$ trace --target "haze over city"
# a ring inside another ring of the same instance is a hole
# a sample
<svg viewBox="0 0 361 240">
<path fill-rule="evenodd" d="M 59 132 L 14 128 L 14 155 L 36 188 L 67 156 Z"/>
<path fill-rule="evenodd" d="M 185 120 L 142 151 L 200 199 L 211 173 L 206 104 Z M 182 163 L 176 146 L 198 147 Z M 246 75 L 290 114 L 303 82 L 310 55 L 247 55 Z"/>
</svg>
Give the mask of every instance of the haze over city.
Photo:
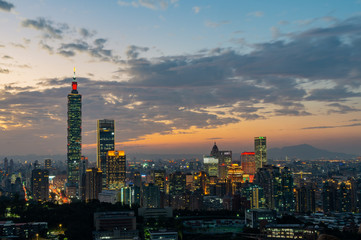
<svg viewBox="0 0 361 240">
<path fill-rule="evenodd" d="M 360 72 L 361 26 L 361 1 L 304 1 L 297 3 L 286 1 L 183 1 L 172 0 L 93 1 L 0 1 L 0 27 L 3 33 L 0 42 L 0 151 L 3 155 L 50 154 L 66 154 L 67 95 L 70 91 L 75 66 L 79 93 L 83 96 L 82 129 L 83 152 L 88 155 L 96 152 L 96 119 L 115 119 L 117 148 L 132 153 L 208 153 L 215 140 L 222 149 L 231 149 L 235 152 L 253 150 L 253 137 L 267 136 L 268 148 L 307 143 L 320 148 L 360 155 L 361 109 Z"/>
</svg>

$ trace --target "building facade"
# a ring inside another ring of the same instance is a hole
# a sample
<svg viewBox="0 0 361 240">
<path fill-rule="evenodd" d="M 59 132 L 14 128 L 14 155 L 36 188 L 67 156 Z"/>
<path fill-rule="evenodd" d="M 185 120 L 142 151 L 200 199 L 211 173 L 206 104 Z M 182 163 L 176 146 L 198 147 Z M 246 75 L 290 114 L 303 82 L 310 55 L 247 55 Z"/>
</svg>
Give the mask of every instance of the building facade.
<svg viewBox="0 0 361 240">
<path fill-rule="evenodd" d="M 266 137 L 256 137 L 254 138 L 255 148 L 255 160 L 256 168 L 257 170 L 267 164 L 267 152 Z"/>
<path fill-rule="evenodd" d="M 85 175 L 85 199 L 87 202 L 93 200 L 98 199 L 98 196 L 99 194 L 102 190 L 102 171 L 98 168 L 90 168 L 92 169 L 87 169 Z"/>
<path fill-rule="evenodd" d="M 100 168 L 103 173 L 103 185 L 105 188 L 106 182 L 106 170 L 107 162 L 106 164 L 108 150 L 109 151 L 114 151 L 115 147 L 115 127 L 114 120 L 111 120 L 106 119 L 102 120 L 98 120 L 97 123 L 97 167 Z"/>
<path fill-rule="evenodd" d="M 48 201 L 49 199 L 49 172 L 48 170 L 38 169 L 34 169 L 32 172 L 31 184 L 32 190 L 32 195 L 34 200 L 39 201 Z"/>
<path fill-rule="evenodd" d="M 112 190 L 119 190 L 125 185 L 126 171 L 126 156 L 124 151 L 108 151 L 106 162 L 107 163 L 106 168 L 106 185 L 107 189 Z"/>
<path fill-rule="evenodd" d="M 68 114 L 67 126 L 68 124 L 67 133 L 67 187 L 72 188 L 71 192 L 74 193 L 74 188 L 77 189 L 78 187 L 80 174 L 79 173 L 79 166 L 81 158 L 81 144 L 82 140 L 81 136 L 82 116 L 82 96 L 78 92 L 77 87 L 77 83 L 75 75 L 75 68 L 74 70 L 74 75 L 72 83 L 72 91 L 68 95 L 68 109 L 67 116 Z M 75 197 L 74 195 L 69 197 Z"/>
</svg>

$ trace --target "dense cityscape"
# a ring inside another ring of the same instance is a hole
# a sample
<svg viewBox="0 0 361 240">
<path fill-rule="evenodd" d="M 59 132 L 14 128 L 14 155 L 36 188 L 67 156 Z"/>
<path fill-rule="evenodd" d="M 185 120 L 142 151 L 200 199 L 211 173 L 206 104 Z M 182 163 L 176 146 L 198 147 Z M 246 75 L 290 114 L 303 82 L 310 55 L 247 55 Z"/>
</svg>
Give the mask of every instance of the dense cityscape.
<svg viewBox="0 0 361 240">
<path fill-rule="evenodd" d="M 324 159 L 314 160 L 286 159 L 270 161 L 267 157 L 267 136 L 254 137 L 254 149 L 248 149 L 239 156 L 234 156 L 231 150 L 220 150 L 215 142 L 209 153 L 203 155 L 203 159 L 188 159 L 126 160 L 126 150 L 115 149 L 115 141 L 116 129 L 114 120 L 104 119 L 97 120 L 97 163 L 89 162 L 87 157 L 82 155 L 82 96 L 78 91 L 78 84 L 74 71 L 71 91 L 68 95 L 67 162 L 53 162 L 51 158 L 32 162 L 16 162 L 12 159 L 4 158 L 1 170 L 1 213 L 0 234 L 2 238 L 29 239 L 139 239 L 222 239 L 226 237 L 233 239 L 328 239 L 326 233 L 345 239 L 360 239 L 361 210 L 361 158 L 332 160 Z M 56 214 L 59 218 L 53 219 L 50 215 Z M 81 216 L 77 211 L 84 211 Z M 28 219 L 32 222 L 21 222 Z M 74 229 L 73 224 L 80 227 Z"/>
<path fill-rule="evenodd" d="M 234 0 L 116 0 L 98 1 L 0 0 L 0 239 L 52 240 L 213 240 L 276 240 L 293 239 L 316 240 L 361 240 L 361 0 L 344 1 Z"/>
</svg>

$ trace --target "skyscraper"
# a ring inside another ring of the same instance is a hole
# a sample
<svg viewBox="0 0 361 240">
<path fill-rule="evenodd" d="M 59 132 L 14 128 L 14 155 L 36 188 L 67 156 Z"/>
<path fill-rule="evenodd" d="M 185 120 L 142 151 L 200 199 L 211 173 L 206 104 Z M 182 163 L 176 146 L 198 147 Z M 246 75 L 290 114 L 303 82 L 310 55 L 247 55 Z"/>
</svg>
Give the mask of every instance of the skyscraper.
<svg viewBox="0 0 361 240">
<path fill-rule="evenodd" d="M 98 194 L 101 192 L 102 188 L 102 173 L 100 169 L 98 168 L 92 168 L 86 170 L 85 185 L 85 199 L 87 202 L 96 199 L 98 199 Z"/>
<path fill-rule="evenodd" d="M 256 168 L 257 170 L 267 164 L 267 150 L 266 141 L 266 137 L 256 137 L 254 138 L 255 142 L 255 156 Z"/>
<path fill-rule="evenodd" d="M 49 169 L 48 170 L 52 168 L 51 161 L 51 159 L 45 159 L 44 162 L 45 169 Z"/>
<path fill-rule="evenodd" d="M 47 201 L 49 198 L 49 170 L 35 169 L 32 172 L 31 184 L 33 199 L 39 201 Z"/>
<path fill-rule="evenodd" d="M 109 190 L 119 190 L 125 185 L 126 171 L 126 156 L 124 151 L 108 151 L 106 162 L 107 163 L 106 170 L 107 168 L 106 177 L 106 185 Z"/>
<path fill-rule="evenodd" d="M 241 165 L 244 172 L 246 174 L 254 175 L 256 172 L 255 154 L 254 152 L 244 152 L 242 153 L 241 154 Z"/>
<path fill-rule="evenodd" d="M 67 131 L 67 165 L 68 169 L 67 182 L 67 188 L 72 188 L 71 192 L 74 192 L 74 188 L 77 189 L 79 182 L 79 166 L 81 158 L 81 133 L 82 117 L 81 111 L 82 105 L 81 100 L 81 96 L 78 92 L 77 87 L 77 83 L 75 75 L 75 68 L 74 70 L 74 75 L 72 83 L 72 91 L 68 95 L 68 118 L 67 122 L 68 126 Z"/>
<path fill-rule="evenodd" d="M 109 120 L 105 119 L 103 120 L 98 120 L 97 123 L 97 167 L 100 168 L 103 173 L 103 185 L 105 188 L 106 182 L 106 170 L 107 162 L 106 164 L 107 155 L 108 151 L 114 151 L 115 147 L 114 138 L 115 140 L 115 133 L 114 120 Z"/>
</svg>

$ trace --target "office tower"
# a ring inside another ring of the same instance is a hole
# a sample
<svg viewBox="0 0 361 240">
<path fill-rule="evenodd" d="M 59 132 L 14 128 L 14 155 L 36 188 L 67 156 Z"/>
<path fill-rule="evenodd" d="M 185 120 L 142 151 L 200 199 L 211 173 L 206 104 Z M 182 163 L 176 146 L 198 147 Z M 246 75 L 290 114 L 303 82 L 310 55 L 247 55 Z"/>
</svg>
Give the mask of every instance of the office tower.
<svg viewBox="0 0 361 240">
<path fill-rule="evenodd" d="M 170 186 L 169 187 L 169 191 L 170 195 L 174 196 L 181 195 L 185 192 L 186 186 L 186 175 L 181 173 L 182 172 L 176 172 L 169 175 L 169 182 Z"/>
<path fill-rule="evenodd" d="M 227 175 L 227 179 L 231 181 L 233 183 L 240 182 L 238 183 L 244 182 L 243 177 L 243 173 L 244 173 L 241 167 L 237 164 L 230 164 L 232 165 L 228 166 Z"/>
<path fill-rule="evenodd" d="M 281 172 L 281 184 L 282 188 L 281 192 L 282 198 L 282 203 L 280 207 L 280 210 L 286 212 L 294 212 L 295 210 L 294 186 L 293 175 L 289 168 L 287 167 L 282 167 L 284 168 L 280 168 Z"/>
<path fill-rule="evenodd" d="M 202 172 L 197 172 L 193 174 L 193 184 L 194 188 L 193 191 L 200 194 L 207 195 L 209 194 L 209 177 L 206 172 L 200 171 Z"/>
<path fill-rule="evenodd" d="M 133 177 L 133 182 L 134 186 L 136 186 L 140 188 L 142 185 L 142 180 L 140 172 L 134 172 Z"/>
<path fill-rule="evenodd" d="M 37 201 L 47 201 L 49 198 L 49 171 L 47 170 L 39 169 L 35 169 L 32 171 L 31 186 L 33 198 L 33 199 Z"/>
<path fill-rule="evenodd" d="M 108 151 L 114 151 L 115 149 L 115 129 L 114 120 L 109 120 L 106 119 L 102 120 L 98 120 L 97 123 L 97 167 L 101 169 L 103 173 L 103 185 L 105 188 L 106 182 L 106 167 L 107 165 L 106 160 Z"/>
<path fill-rule="evenodd" d="M 144 186 L 143 188 L 142 207 L 149 208 L 160 208 L 161 202 L 160 196 L 160 192 L 159 187 L 154 185 L 155 184 L 150 183 L 150 184 Z"/>
<path fill-rule="evenodd" d="M 8 173 L 11 175 L 13 173 L 14 169 L 14 163 L 13 159 L 10 159 L 9 169 Z"/>
<path fill-rule="evenodd" d="M 256 168 L 257 170 L 267 164 L 267 152 L 266 137 L 256 137 L 254 138 L 255 148 L 255 160 Z"/>
<path fill-rule="evenodd" d="M 255 179 L 255 183 L 262 187 L 264 191 L 264 193 L 266 208 L 271 209 L 280 210 L 280 208 L 282 204 L 282 181 L 280 169 L 281 168 L 273 166 L 267 165 L 262 168 L 258 169 Z"/>
<path fill-rule="evenodd" d="M 211 156 L 204 156 L 203 159 L 205 171 L 207 172 L 210 177 L 215 176 L 215 177 L 219 177 L 219 176 L 218 168 L 219 162 L 218 158 Z"/>
<path fill-rule="evenodd" d="M 85 193 L 86 175 L 86 171 L 88 168 L 88 157 L 82 156 L 81 159 L 79 166 L 79 172 L 80 176 L 79 181 L 79 199 L 83 200 L 84 201 L 86 200 Z"/>
<path fill-rule="evenodd" d="M 52 167 L 51 163 L 51 159 L 45 159 L 44 162 L 45 169 L 46 169 L 50 170 Z"/>
<path fill-rule="evenodd" d="M 4 161 L 4 172 L 7 173 L 8 173 L 8 160 L 5 156 Z"/>
<path fill-rule="evenodd" d="M 75 68 L 74 71 L 74 75 L 72 83 L 72 91 L 68 95 L 68 117 L 67 124 L 68 124 L 67 133 L 67 187 L 71 188 L 71 191 L 67 191 L 72 195 L 69 197 L 75 197 L 74 194 L 77 190 L 79 182 L 79 166 L 81 158 L 81 133 L 82 117 L 81 108 L 82 110 L 81 96 L 78 92 L 77 87 L 77 83 L 75 75 Z"/>
<path fill-rule="evenodd" d="M 264 195 L 263 188 L 256 184 L 248 184 L 244 186 L 241 191 L 241 196 L 246 198 L 246 199 L 250 201 L 250 208 L 253 209 L 263 208 L 265 204 L 265 200 Z"/>
<path fill-rule="evenodd" d="M 155 186 L 158 186 L 160 191 L 163 192 L 165 192 L 165 186 L 166 174 L 165 170 L 153 170 L 152 173 L 152 178 Z"/>
<path fill-rule="evenodd" d="M 215 141 L 214 143 L 214 147 L 213 145 L 212 149 L 210 153 L 210 156 L 217 157 L 218 157 L 219 151 L 218 147 L 217 146 Z"/>
<path fill-rule="evenodd" d="M 256 173 L 255 153 L 256 152 L 244 152 L 242 153 L 241 154 L 241 165 L 242 169 L 244 172 L 244 174 L 248 174 L 253 175 Z"/>
<path fill-rule="evenodd" d="M 232 163 L 232 151 L 220 151 L 218 152 L 219 166 L 219 170 L 218 168 L 219 174 L 219 178 L 222 179 L 226 179 L 227 177 L 227 172 L 228 168 Z"/>
<path fill-rule="evenodd" d="M 126 156 L 124 151 L 108 151 L 106 162 L 106 183 L 107 189 L 112 190 L 119 190 L 122 188 L 121 187 L 125 186 L 126 170 Z"/>
<path fill-rule="evenodd" d="M 98 199 L 98 194 L 101 192 L 102 188 L 102 171 L 98 168 L 90 168 L 92 169 L 87 169 L 85 175 L 86 175 L 85 180 L 85 199 L 87 202 L 93 200 Z"/>
<path fill-rule="evenodd" d="M 291 171 L 286 167 L 278 167 L 267 165 L 257 170 L 255 183 L 263 188 L 264 192 L 266 207 L 269 209 L 274 209 L 281 212 L 293 212 L 295 209 L 295 202 L 293 188 L 293 176 Z"/>
</svg>

